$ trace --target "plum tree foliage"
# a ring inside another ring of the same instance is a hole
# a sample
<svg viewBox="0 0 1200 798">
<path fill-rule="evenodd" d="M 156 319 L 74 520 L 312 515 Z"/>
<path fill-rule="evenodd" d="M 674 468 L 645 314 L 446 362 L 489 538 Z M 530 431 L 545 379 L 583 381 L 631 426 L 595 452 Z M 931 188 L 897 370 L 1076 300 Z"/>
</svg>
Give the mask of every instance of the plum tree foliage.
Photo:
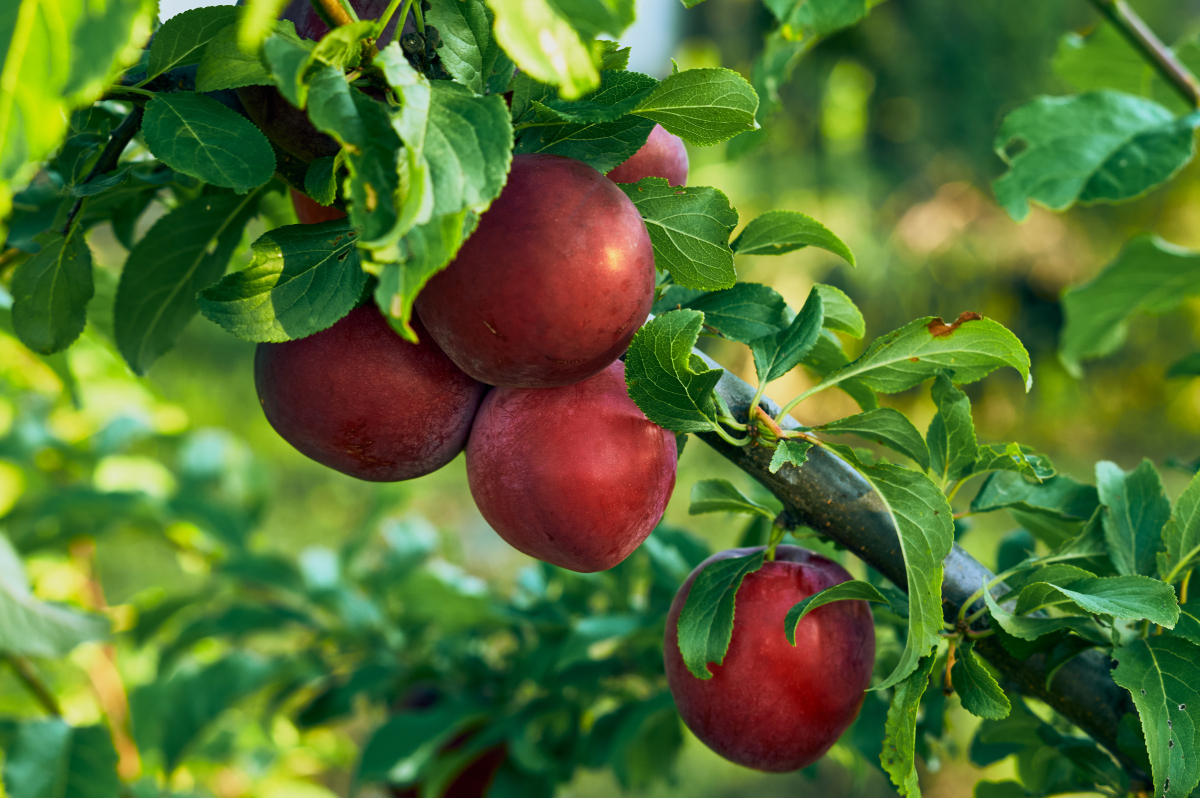
<svg viewBox="0 0 1200 798">
<path fill-rule="evenodd" d="M 775 22 L 749 80 L 727 68 L 676 69 L 662 80 L 632 71 L 618 39 L 633 19 L 633 0 L 586 4 L 529 0 L 256 0 L 187 11 L 158 26 L 150 0 L 10 0 L 0 19 L 0 325 L 72 384 L 64 352 L 80 337 L 105 293 L 109 343 L 137 376 L 165 357 L 197 314 L 259 347 L 254 374 L 265 415 L 280 435 L 311 459 L 365 480 L 405 480 L 435 471 L 465 448 L 471 492 L 486 520 L 511 545 L 543 561 L 502 596 L 447 566 L 422 522 L 384 520 L 381 533 L 291 558 L 247 546 L 264 500 L 229 440 L 157 441 L 177 453 L 172 501 L 97 491 L 89 480 L 102 450 L 54 443 L 76 466 L 67 482 L 32 488 L 0 527 L 0 653 L 45 713 L 0 718 L 4 790 L 13 798 L 170 795 L 182 768 L 227 756 L 210 735 L 231 708 L 251 705 L 304 731 L 369 718 L 374 725 L 355 760 L 353 789 L 384 784 L 397 795 L 551 796 L 581 768 L 608 767 L 628 790 L 670 778 L 685 725 L 731 761 L 771 772 L 808 767 L 837 743 L 879 765 L 903 795 L 920 795 L 915 760 L 945 734 L 946 695 L 982 719 L 969 753 L 979 766 L 1017 755 L 1020 781 L 980 785 L 976 795 L 1188 794 L 1200 784 L 1199 625 L 1186 593 L 1200 547 L 1200 476 L 1172 507 L 1154 466 L 1097 465 L 1096 487 L 1074 481 L 1020 442 L 979 442 L 964 386 L 1010 366 L 1031 389 L 1030 356 L 1004 326 L 967 309 L 955 321 L 922 317 L 859 346 L 868 322 L 842 290 L 818 284 L 798 309 L 769 286 L 739 281 L 735 259 L 819 247 L 855 265 L 851 249 L 822 223 L 798 211 L 769 211 L 745 223 L 720 188 L 690 184 L 686 147 L 758 143 L 798 58 L 825 38 L 859 22 L 879 0 L 765 0 Z M 1122 2 L 1092 0 L 1108 23 L 1090 38 L 1067 38 L 1055 66 L 1078 94 L 1035 98 L 1005 115 L 994 143 L 1005 170 L 994 184 L 997 203 L 1019 221 L 1031 207 L 1126 202 L 1169 180 L 1193 158 L 1200 83 Z M 185 521 L 195 527 L 215 585 L 206 595 L 172 594 L 111 630 L 104 615 L 42 601 L 30 592 L 22 557 L 76 546 L 131 518 L 159 535 Z M 1061 358 L 1070 369 L 1116 349 L 1132 312 L 1165 313 L 1198 289 L 1197 254 L 1155 238 L 1136 237 L 1094 282 L 1067 292 Z M 159 648 L 137 683 L 93 725 L 68 724 L 38 665 L 103 639 Z M 693 536 L 660 523 L 688 435 L 708 442 L 775 493 L 750 495 L 718 478 L 691 485 L 691 511 L 749 515 L 739 548 L 713 554 Z M 960 515 L 1010 510 L 1043 545 L 989 573 L 953 544 Z M 788 414 L 831 386 L 851 396 L 863 412 L 811 429 Z M 695 349 L 702 335 L 747 345 L 758 385 L 744 385 Z M 104 289 L 86 238 L 101 223 L 130 251 L 114 290 Z M 878 398 L 928 384 L 936 413 L 925 432 Z M 829 538 L 871 566 L 858 581 L 835 562 L 784 541 Z M 762 399 L 766 385 L 803 368 L 814 385 L 781 409 Z M 34 469 L 43 437 L 0 436 L 0 457 Z M 864 526 L 833 522 L 816 503 L 869 512 Z M 889 450 L 889 456 L 828 442 L 821 434 L 852 434 Z M 243 269 L 230 264 L 247 230 L 261 229 Z M 299 224 L 279 224 L 276 199 L 290 196 Z M 167 209 L 147 230 L 140 223 L 153 203 Z M 1030 711 L 1027 698 L 1042 698 L 1056 714 Z M 889 632 L 876 660 L 874 627 Z M 1194 356 L 1172 373 L 1196 374 Z"/>
</svg>

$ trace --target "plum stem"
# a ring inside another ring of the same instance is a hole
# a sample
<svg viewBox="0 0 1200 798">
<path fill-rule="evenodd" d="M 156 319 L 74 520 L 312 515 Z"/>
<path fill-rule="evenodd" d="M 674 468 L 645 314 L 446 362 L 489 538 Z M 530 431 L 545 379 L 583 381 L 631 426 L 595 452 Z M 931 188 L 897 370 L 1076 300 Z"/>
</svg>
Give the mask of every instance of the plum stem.
<svg viewBox="0 0 1200 798">
<path fill-rule="evenodd" d="M 412 7 L 415 19 L 416 28 L 418 33 L 424 36 L 425 32 L 425 23 L 423 17 L 423 13 L 420 2 L 415 2 Z"/>
<path fill-rule="evenodd" d="M 774 561 L 777 547 L 787 532 L 782 526 L 774 525 L 771 530 L 766 549 L 765 558 L 766 561 Z"/>
</svg>

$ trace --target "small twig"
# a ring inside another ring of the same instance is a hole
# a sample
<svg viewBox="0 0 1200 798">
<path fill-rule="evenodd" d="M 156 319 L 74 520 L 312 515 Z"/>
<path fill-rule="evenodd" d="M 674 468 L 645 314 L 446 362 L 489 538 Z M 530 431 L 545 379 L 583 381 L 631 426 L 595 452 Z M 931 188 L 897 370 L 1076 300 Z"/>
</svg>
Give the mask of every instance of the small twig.
<svg viewBox="0 0 1200 798">
<path fill-rule="evenodd" d="M 1121 32 L 1124 36 L 1154 67 L 1167 82 L 1194 108 L 1200 108 L 1200 81 L 1157 36 L 1124 0 L 1091 0 L 1093 6 Z"/>
<path fill-rule="evenodd" d="M 95 164 L 86 177 L 85 183 L 116 168 L 126 147 L 140 129 L 145 109 L 138 104 L 116 129 Z M 68 235 L 87 198 L 81 196 L 72 206 L 62 230 L 64 236 Z"/>
<path fill-rule="evenodd" d="M 23 656 L 5 653 L 0 655 L 2 659 L 11 665 L 19 679 L 29 690 L 48 713 L 56 717 L 61 717 L 62 713 L 58 703 L 55 697 L 42 680 L 33 663 Z"/>
</svg>

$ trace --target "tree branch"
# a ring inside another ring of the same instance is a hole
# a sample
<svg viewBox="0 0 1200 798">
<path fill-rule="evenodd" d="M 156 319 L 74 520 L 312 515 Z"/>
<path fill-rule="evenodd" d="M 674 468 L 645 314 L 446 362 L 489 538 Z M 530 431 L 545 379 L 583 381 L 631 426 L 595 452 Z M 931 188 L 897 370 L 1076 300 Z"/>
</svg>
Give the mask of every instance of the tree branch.
<svg viewBox="0 0 1200 798">
<path fill-rule="evenodd" d="M 784 467 L 774 474 L 768 471 L 773 452 L 761 446 L 733 447 L 712 432 L 697 436 L 770 490 L 784 505 L 786 514 L 838 542 L 902 589 L 908 589 L 905 567 L 898 533 L 880 497 L 852 467 L 820 446 L 809 449 L 807 461 L 800 468 Z M 1043 654 L 1022 660 L 1010 655 L 993 635 L 976 641 L 976 649 L 1025 694 L 1042 700 L 1110 751 L 1136 777 L 1145 775 L 1121 753 L 1116 741 L 1122 715 L 1135 711 L 1129 694 L 1114 683 L 1110 673 L 1110 658 L 1098 650 L 1087 651 L 1060 668 L 1047 688 L 1047 666 Z M 946 620 L 956 619 L 959 609 L 993 574 L 956 544 L 944 562 L 943 609 Z M 752 387 L 726 370 L 715 390 L 738 419 L 746 419 L 755 392 Z M 781 425 L 786 430 L 800 426 L 788 416 Z M 764 398 L 768 413 L 775 415 L 779 408 Z M 713 367 L 720 366 L 697 350 L 692 350 Z"/>
<path fill-rule="evenodd" d="M 1160 74 L 1193 108 L 1200 108 L 1200 81 L 1158 37 L 1124 0 L 1091 0 L 1092 6 L 1123 34 L 1126 38 Z"/>
<path fill-rule="evenodd" d="M 1 653 L 0 659 L 9 663 L 20 680 L 30 691 L 47 712 L 56 717 L 61 717 L 62 713 L 55 697 L 42 680 L 33 664 L 26 658 L 17 654 Z"/>
<path fill-rule="evenodd" d="M 112 134 L 109 141 L 85 179 L 85 183 L 116 168 L 119 162 L 120 157 L 141 126 L 144 110 L 143 105 L 135 105 L 133 109 Z M 75 220 L 82 208 L 86 197 L 80 197 L 73 205 L 67 216 L 62 232 L 64 236 L 68 236 Z"/>
</svg>

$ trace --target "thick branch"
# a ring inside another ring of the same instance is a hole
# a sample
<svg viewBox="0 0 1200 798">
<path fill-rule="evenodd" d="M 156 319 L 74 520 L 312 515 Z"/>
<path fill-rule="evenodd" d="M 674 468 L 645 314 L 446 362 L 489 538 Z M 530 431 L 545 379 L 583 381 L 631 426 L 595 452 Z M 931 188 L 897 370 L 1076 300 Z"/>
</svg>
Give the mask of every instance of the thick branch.
<svg viewBox="0 0 1200 798">
<path fill-rule="evenodd" d="M 1158 37 L 1124 0 L 1091 0 L 1094 7 L 1122 33 L 1125 37 L 1183 97 L 1193 107 L 1200 108 L 1200 81 Z"/>
<path fill-rule="evenodd" d="M 699 437 L 778 496 L 790 516 L 839 543 L 904 590 L 908 585 L 898 533 L 879 496 L 853 468 L 823 448 L 810 448 L 807 461 L 801 468 L 785 467 L 773 475 L 768 468 L 773 452 L 761 446 L 734 447 L 712 433 L 702 433 Z M 1098 650 L 1087 651 L 1061 668 L 1047 689 L 1047 667 L 1042 654 L 1021 661 L 1007 652 L 993 635 L 979 640 L 975 647 L 1007 678 L 1018 685 L 1022 693 L 1040 699 L 1083 730 L 1120 759 L 1132 775 L 1141 772 L 1120 753 L 1116 740 L 1121 717 L 1134 709 L 1128 693 L 1117 686 L 1110 676 L 1110 659 Z M 956 618 L 959 609 L 993 574 L 956 544 L 944 562 L 943 609 L 947 621 Z M 738 419 L 745 419 L 755 392 L 751 386 L 726 371 L 716 389 Z M 779 408 L 764 398 L 769 413 L 776 414 Z M 789 417 L 782 426 L 789 429 L 800 426 Z M 719 366 L 695 349 L 714 368 Z"/>
</svg>

